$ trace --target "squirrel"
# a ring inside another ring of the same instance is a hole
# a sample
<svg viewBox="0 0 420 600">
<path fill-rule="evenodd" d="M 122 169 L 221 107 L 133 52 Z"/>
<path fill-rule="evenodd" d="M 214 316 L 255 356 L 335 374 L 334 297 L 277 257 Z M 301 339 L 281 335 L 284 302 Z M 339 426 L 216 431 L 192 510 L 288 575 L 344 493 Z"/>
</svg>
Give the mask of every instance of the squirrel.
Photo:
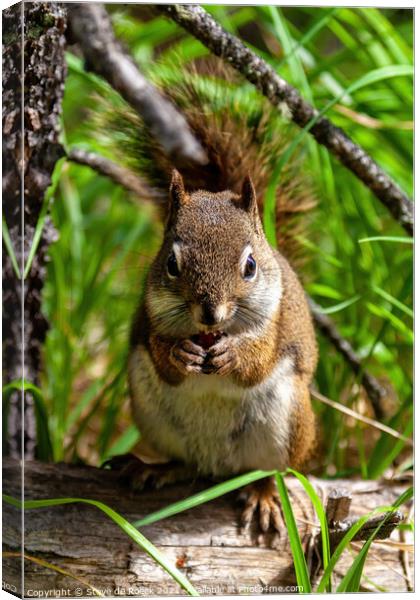
<svg viewBox="0 0 420 600">
<path fill-rule="evenodd" d="M 162 245 L 151 265 L 143 298 L 135 314 L 131 331 L 128 370 L 132 413 L 146 447 L 158 458 L 150 464 L 136 457 L 122 469 L 136 489 L 151 482 L 158 486 L 203 475 L 218 480 L 254 470 L 283 470 L 289 466 L 300 469 L 315 448 L 315 420 L 311 405 L 309 388 L 317 363 L 317 348 L 313 324 L 303 288 L 286 255 L 292 255 L 293 231 L 287 225 L 312 205 L 312 198 L 295 169 L 287 173 L 276 193 L 280 252 L 268 243 L 261 220 L 262 201 L 274 159 L 286 142 L 276 115 L 258 95 L 250 105 L 234 91 L 225 94 L 220 75 L 229 86 L 233 78 L 224 69 L 214 65 L 206 71 L 186 72 L 172 86 L 166 82 L 165 92 L 183 111 L 191 128 L 210 158 L 206 166 L 185 165 L 176 170 L 136 115 L 126 108 L 108 117 L 108 126 L 126 137 L 124 153 L 131 147 L 135 165 L 148 180 L 154 201 L 159 193 L 164 211 L 164 229 Z M 242 522 L 247 527 L 257 514 L 260 528 L 266 532 L 271 525 L 280 530 L 283 522 L 274 477 L 269 477 L 247 487 Z"/>
</svg>

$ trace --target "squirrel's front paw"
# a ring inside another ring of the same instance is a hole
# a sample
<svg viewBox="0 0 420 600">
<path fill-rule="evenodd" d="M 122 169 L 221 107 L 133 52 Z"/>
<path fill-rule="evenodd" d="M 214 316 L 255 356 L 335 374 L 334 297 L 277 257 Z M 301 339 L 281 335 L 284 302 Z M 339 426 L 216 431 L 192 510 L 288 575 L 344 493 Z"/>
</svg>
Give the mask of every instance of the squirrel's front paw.
<svg viewBox="0 0 420 600">
<path fill-rule="evenodd" d="M 202 367 L 205 360 L 206 354 L 204 349 L 189 339 L 184 339 L 173 346 L 170 351 L 169 358 L 171 362 L 183 375 L 187 375 L 191 373 L 198 373 L 202 372 Z"/>
<path fill-rule="evenodd" d="M 203 367 L 203 372 L 210 374 L 226 375 L 230 374 L 238 365 L 238 356 L 236 350 L 230 339 L 224 337 L 209 349 L 205 363 Z"/>
</svg>

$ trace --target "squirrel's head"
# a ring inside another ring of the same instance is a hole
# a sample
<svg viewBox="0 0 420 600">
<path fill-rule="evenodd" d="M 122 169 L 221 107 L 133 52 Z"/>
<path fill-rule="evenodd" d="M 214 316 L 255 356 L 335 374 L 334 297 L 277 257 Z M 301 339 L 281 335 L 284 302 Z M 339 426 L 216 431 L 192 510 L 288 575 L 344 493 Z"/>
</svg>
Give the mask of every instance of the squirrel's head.
<svg viewBox="0 0 420 600">
<path fill-rule="evenodd" d="M 170 201 L 163 244 L 152 266 L 146 300 L 148 313 L 155 331 L 161 335 L 171 337 L 187 337 L 204 333 L 238 333 L 264 326 L 278 306 L 281 294 L 281 272 L 275 256 L 265 237 L 259 215 L 255 191 L 251 179 L 246 176 L 240 196 L 230 191 L 215 193 L 200 190 L 190 193 L 185 190 L 182 176 L 174 170 L 170 190 Z"/>
</svg>

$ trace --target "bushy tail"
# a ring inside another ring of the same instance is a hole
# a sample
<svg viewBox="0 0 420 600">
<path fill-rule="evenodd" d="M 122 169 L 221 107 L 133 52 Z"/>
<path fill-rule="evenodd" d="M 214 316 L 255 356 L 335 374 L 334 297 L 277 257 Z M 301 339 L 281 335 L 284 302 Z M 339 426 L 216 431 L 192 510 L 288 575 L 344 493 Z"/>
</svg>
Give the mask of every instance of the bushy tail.
<svg viewBox="0 0 420 600">
<path fill-rule="evenodd" d="M 209 159 L 208 164 L 184 166 L 175 165 L 168 159 L 159 143 L 152 137 L 140 118 L 125 103 L 118 106 L 110 105 L 101 111 L 99 130 L 104 131 L 120 161 L 147 180 L 156 202 L 156 193 L 164 206 L 166 202 L 172 169 L 176 166 L 181 172 L 187 189 L 204 189 L 215 192 L 229 189 L 239 194 L 245 174 L 249 173 L 255 186 L 262 215 L 265 194 L 275 166 L 297 132 L 291 131 L 288 122 L 251 86 L 235 79 L 234 73 L 219 61 L 211 59 L 179 73 L 177 69 L 160 70 L 156 83 L 184 114 L 191 129 L 206 151 Z M 305 171 L 304 159 L 294 154 L 284 166 L 276 192 L 276 228 L 279 247 L 285 255 L 295 263 L 300 254 L 296 238 L 304 225 L 304 221 L 297 217 L 314 206 L 313 187 Z"/>
</svg>

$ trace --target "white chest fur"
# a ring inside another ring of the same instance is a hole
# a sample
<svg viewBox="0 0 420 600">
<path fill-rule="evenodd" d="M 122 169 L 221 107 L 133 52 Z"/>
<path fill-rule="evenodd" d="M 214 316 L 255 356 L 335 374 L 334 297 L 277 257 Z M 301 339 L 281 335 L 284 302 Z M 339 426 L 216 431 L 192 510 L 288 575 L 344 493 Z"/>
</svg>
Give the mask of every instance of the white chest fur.
<svg viewBox="0 0 420 600">
<path fill-rule="evenodd" d="M 253 469 L 282 469 L 287 465 L 290 412 L 294 389 L 294 379 L 292 359 L 288 357 L 281 359 L 272 372 L 262 383 L 250 388 L 238 387 L 231 379 L 212 375 L 191 375 L 180 386 L 171 386 L 162 382 L 157 376 L 147 350 L 139 347 L 130 355 L 129 374 L 133 395 L 133 411 L 136 422 L 145 438 L 159 451 L 169 457 L 180 459 L 188 463 L 196 464 L 199 470 L 204 473 L 222 476 Z"/>
</svg>

